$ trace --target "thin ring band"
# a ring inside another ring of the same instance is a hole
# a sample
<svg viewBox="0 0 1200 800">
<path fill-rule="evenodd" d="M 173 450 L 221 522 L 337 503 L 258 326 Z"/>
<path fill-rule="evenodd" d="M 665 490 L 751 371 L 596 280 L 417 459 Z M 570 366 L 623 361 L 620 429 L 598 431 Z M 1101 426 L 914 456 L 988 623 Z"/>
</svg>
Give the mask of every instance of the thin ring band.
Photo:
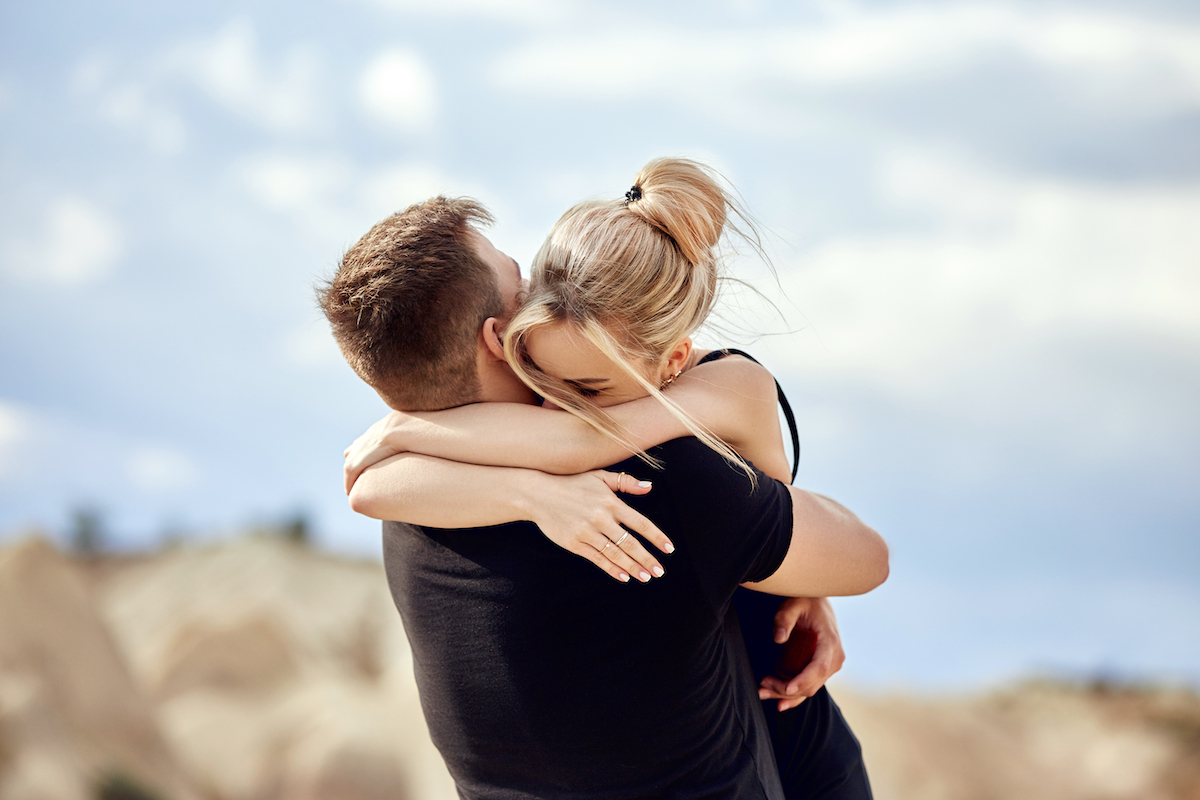
<svg viewBox="0 0 1200 800">
<path fill-rule="evenodd" d="M 610 545 L 611 547 L 614 543 L 610 539 L 607 544 L 599 551 L 601 555 L 605 555 L 604 554 Z"/>
<path fill-rule="evenodd" d="M 623 493 L 623 480 L 626 474 L 623 471 L 618 474 L 617 483 L 617 493 Z"/>
</svg>

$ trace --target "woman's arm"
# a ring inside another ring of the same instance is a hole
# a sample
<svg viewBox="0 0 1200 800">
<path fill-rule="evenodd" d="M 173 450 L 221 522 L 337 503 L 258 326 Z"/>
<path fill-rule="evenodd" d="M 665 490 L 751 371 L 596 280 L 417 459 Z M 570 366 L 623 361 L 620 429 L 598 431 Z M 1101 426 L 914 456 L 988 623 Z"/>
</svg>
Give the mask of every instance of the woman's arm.
<svg viewBox="0 0 1200 800">
<path fill-rule="evenodd" d="M 664 573 L 661 564 L 642 545 L 637 537 L 625 535 L 625 527 L 644 537 L 665 552 L 673 552 L 674 546 L 656 525 L 615 496 L 617 489 L 629 494 L 644 494 L 651 490 L 650 484 L 599 470 L 574 476 L 553 476 L 531 470 L 476 466 L 414 454 L 402 454 L 381 462 L 364 471 L 350 493 L 350 507 L 358 513 L 378 519 L 388 519 L 441 528 L 481 527 L 523 520 L 533 521 L 552 542 L 598 565 L 616 579 L 628 582 L 630 574 L 645 582 Z"/>
<path fill-rule="evenodd" d="M 793 501 L 793 522 L 791 543 L 783 562 L 774 574 L 760 582 L 743 584 L 748 588 L 772 594 L 825 597 L 863 594 L 883 583 L 889 575 L 889 550 L 881 536 L 842 505 L 822 495 L 788 486 Z"/>
<path fill-rule="evenodd" d="M 630 450 L 573 415 L 534 406 L 504 403 L 482 403 L 441 411 L 409 414 L 393 412 L 366 431 L 346 452 L 345 476 L 347 492 L 363 468 L 399 452 L 416 452 L 467 463 L 536 469 L 556 474 L 574 474 L 621 461 L 633 454 Z M 790 479 L 777 413 L 775 381 L 766 369 L 746 359 L 732 356 L 688 370 L 664 393 L 704 426 L 767 474 L 785 482 Z M 687 427 L 654 398 L 649 397 L 607 408 L 633 444 L 643 450 L 690 433 Z"/>
</svg>

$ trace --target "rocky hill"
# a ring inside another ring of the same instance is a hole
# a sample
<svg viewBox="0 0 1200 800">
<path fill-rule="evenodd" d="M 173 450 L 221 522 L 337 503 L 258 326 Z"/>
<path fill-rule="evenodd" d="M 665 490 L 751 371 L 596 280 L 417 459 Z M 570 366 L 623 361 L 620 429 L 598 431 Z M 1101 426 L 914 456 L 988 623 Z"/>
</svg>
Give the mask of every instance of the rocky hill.
<svg viewBox="0 0 1200 800">
<path fill-rule="evenodd" d="M 0 550 L 0 800 L 398 800 L 452 800 L 457 796 L 424 726 L 411 672 L 411 656 L 379 565 L 336 558 L 277 540 L 251 539 L 124 558 L 73 559 L 34 539 Z M 1178 690 L 1030 684 L 981 696 L 946 698 L 859 695 L 840 685 L 834 691 L 862 742 L 879 800 L 1023 798 L 1200 800 L 1200 697 Z"/>
</svg>

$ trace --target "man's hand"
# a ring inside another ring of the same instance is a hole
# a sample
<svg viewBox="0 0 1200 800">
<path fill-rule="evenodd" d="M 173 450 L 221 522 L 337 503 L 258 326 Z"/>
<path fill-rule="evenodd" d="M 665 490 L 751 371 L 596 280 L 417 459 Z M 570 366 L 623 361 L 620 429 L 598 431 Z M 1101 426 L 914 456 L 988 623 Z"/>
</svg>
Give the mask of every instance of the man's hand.
<svg viewBox="0 0 1200 800">
<path fill-rule="evenodd" d="M 674 552 L 674 546 L 656 525 L 643 515 L 628 506 L 616 496 L 616 492 L 641 495 L 651 491 L 651 482 L 638 480 L 629 474 L 596 470 L 570 476 L 545 476 L 545 489 L 529 501 L 529 517 L 553 543 L 588 560 L 619 581 L 626 582 L 633 576 L 644 582 L 663 575 L 663 567 L 629 531 L 637 533 L 666 553 Z"/>
<path fill-rule="evenodd" d="M 782 603 L 775 616 L 775 641 L 781 644 L 787 641 L 794 627 L 808 628 L 817 634 L 817 644 L 813 658 L 806 668 L 792 679 L 785 681 L 773 676 L 767 676 L 762 679 L 759 691 L 760 699 L 778 699 L 778 711 L 785 711 L 795 707 L 818 691 L 844 664 L 845 656 L 832 607 L 827 598 L 789 598 Z"/>
<path fill-rule="evenodd" d="M 355 482 L 364 470 L 377 463 L 400 453 L 402 449 L 389 442 L 389 438 L 394 438 L 408 416 L 400 411 L 393 411 L 374 424 L 348 447 L 344 450 L 344 489 L 348 496 Z"/>
</svg>

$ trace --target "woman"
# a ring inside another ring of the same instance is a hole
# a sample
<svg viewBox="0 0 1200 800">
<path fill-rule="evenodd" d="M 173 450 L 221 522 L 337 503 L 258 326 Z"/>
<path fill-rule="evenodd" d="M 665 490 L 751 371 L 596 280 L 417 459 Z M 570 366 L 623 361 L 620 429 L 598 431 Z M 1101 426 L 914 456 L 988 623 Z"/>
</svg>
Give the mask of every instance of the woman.
<svg viewBox="0 0 1200 800">
<path fill-rule="evenodd" d="M 391 414 L 347 450 L 347 490 L 364 467 L 403 450 L 487 465 L 525 467 L 566 474 L 599 468 L 639 453 L 652 462 L 645 449 L 680 436 L 695 435 L 754 478 L 750 462 L 770 478 L 791 482 L 776 410 L 777 386 L 770 373 L 746 356 L 694 349 L 690 336 L 706 321 L 716 301 L 720 279 L 717 248 L 736 206 L 729 195 L 702 165 L 679 159 L 658 159 L 643 168 L 623 202 L 589 202 L 574 207 L 560 219 L 534 260 L 529 294 L 504 332 L 504 351 L 517 376 L 548 401 L 546 408 L 493 403 L 422 414 Z M 827 694 L 818 693 L 801 714 L 781 714 L 798 700 L 783 700 L 766 708 L 785 785 L 793 797 L 869 797 L 858 745 Z M 631 536 L 599 537 L 592 533 L 567 544 L 569 550 L 589 558 L 620 580 L 664 575 L 664 566 Z M 766 627 L 747 641 L 760 680 L 772 671 L 776 654 L 770 647 L 771 621 L 780 600 L 746 591 L 737 601 L 746 628 Z M 617 489 L 634 478 L 621 474 Z M 665 553 L 671 544 L 652 540 Z"/>
</svg>

